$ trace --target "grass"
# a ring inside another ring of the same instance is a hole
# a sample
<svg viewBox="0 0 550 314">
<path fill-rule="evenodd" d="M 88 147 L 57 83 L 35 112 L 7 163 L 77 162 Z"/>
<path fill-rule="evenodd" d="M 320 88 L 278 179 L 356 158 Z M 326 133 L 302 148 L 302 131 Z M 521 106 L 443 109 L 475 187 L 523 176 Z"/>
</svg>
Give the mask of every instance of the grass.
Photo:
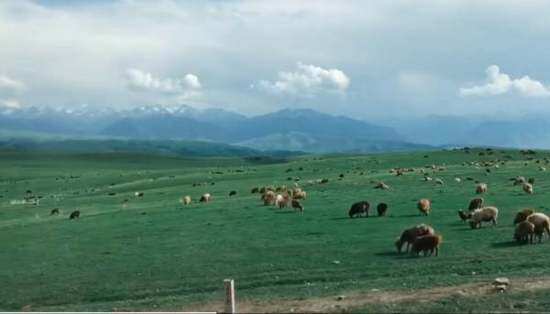
<svg viewBox="0 0 550 314">
<path fill-rule="evenodd" d="M 512 219 L 517 210 L 528 207 L 548 213 L 550 181 L 546 172 L 539 171 L 539 165 L 517 151 L 497 151 L 492 155 L 478 156 L 479 149 L 469 154 L 459 151 L 400 153 L 374 155 L 295 158 L 286 163 L 265 164 L 237 158 L 183 158 L 126 154 L 59 154 L 7 152 L 0 153 L 0 305 L 0 310 L 19 310 L 25 306 L 34 310 L 163 310 L 187 309 L 197 304 L 223 300 L 223 278 L 235 278 L 239 300 L 304 299 L 372 289 L 393 291 L 490 281 L 496 276 L 533 277 L 550 270 L 548 244 L 519 246 L 512 242 Z M 431 224 L 444 238 L 439 257 L 413 258 L 395 253 L 393 242 L 403 229 L 422 222 Z M 288 177 L 301 179 L 300 183 L 308 193 L 304 215 L 262 206 L 258 195 L 249 193 L 253 186 L 292 184 Z M 474 183 L 467 176 L 489 184 L 489 193 L 483 196 L 487 203 L 500 209 L 499 226 L 472 230 L 459 220 L 456 211 L 467 206 L 469 199 L 474 197 Z M 382 200 L 390 205 L 389 216 L 349 220 L 347 213 L 350 203 L 367 199 L 373 207 Z M 445 181 L 444 187 L 422 181 L 418 171 L 397 178 L 388 172 L 393 167 L 422 167 L 433 164 L 445 165 L 447 170 L 431 175 Z M 485 303 L 451 301 L 437 303 L 436 311 L 482 309 Z M 518 175 L 536 178 L 535 195 L 526 195 L 508 180 Z M 511 161 L 490 173 L 463 162 L 496 159 Z M 433 212 L 429 217 L 418 216 L 416 201 L 424 196 L 433 200 Z M 27 190 L 43 197 L 39 205 L 11 205 L 10 201 L 23 199 Z M 533 294 L 521 310 L 541 309 L 544 294 Z M 393 188 L 389 191 L 373 190 L 373 181 L 382 180 Z M 214 201 L 208 204 L 195 203 L 204 192 L 212 193 Z M 187 193 L 194 198 L 193 204 L 185 207 L 178 202 Z M 330 178 L 327 185 L 308 185 L 307 180 Z M 75 222 L 67 218 L 70 212 L 78 208 L 82 217 Z M 365 310 L 401 310 L 380 305 Z M 49 216 L 50 209 L 60 207 L 61 216 Z M 533 157 L 540 159 L 550 156 L 548 152 L 539 152 Z M 519 292 L 510 302 L 527 298 Z M 133 197 L 135 191 L 144 191 L 144 198 Z M 236 189 L 239 195 L 229 198 L 228 192 Z M 127 207 L 121 206 L 124 199 L 129 199 Z M 462 177 L 462 183 L 455 182 L 454 177 Z M 193 187 L 198 181 L 208 184 Z M 427 309 L 426 305 L 418 305 L 419 310 Z"/>
</svg>

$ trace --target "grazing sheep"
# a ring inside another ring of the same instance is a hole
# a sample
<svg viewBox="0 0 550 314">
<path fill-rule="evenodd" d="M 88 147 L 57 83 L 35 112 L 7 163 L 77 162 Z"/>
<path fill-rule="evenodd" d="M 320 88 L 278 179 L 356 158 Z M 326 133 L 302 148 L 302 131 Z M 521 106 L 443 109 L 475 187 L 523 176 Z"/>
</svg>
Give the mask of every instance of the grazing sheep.
<svg viewBox="0 0 550 314">
<path fill-rule="evenodd" d="M 300 188 L 294 188 L 292 191 L 292 198 L 295 199 L 306 199 L 307 193 Z"/>
<path fill-rule="evenodd" d="M 379 203 L 377 206 L 378 217 L 379 216 L 385 216 L 388 209 L 388 205 L 385 203 Z"/>
<path fill-rule="evenodd" d="M 488 187 L 486 183 L 478 183 L 480 184 L 476 185 L 476 193 L 479 194 L 486 193 L 488 189 Z"/>
<path fill-rule="evenodd" d="M 262 194 L 261 200 L 263 201 L 265 206 L 272 205 L 274 204 L 275 200 L 275 193 L 272 191 L 266 191 L 266 192 Z"/>
<path fill-rule="evenodd" d="M 265 187 L 261 187 L 259 191 L 259 193 L 263 194 L 267 192 L 268 191 L 274 191 L 274 190 L 273 186 L 263 186 Z"/>
<path fill-rule="evenodd" d="M 275 198 L 275 206 L 281 209 L 288 206 L 289 198 L 289 197 L 286 193 L 285 195 L 277 194 Z"/>
<path fill-rule="evenodd" d="M 80 211 L 79 210 L 75 210 L 77 211 L 74 211 L 70 214 L 69 219 L 78 219 L 80 215 Z"/>
<path fill-rule="evenodd" d="M 521 176 L 517 176 L 519 177 L 513 178 L 514 182 L 514 186 L 518 185 L 522 185 L 527 182 L 525 178 L 526 177 Z"/>
<path fill-rule="evenodd" d="M 59 208 L 55 208 L 51 210 L 50 215 L 59 215 Z"/>
<path fill-rule="evenodd" d="M 417 207 L 419 211 L 423 214 L 427 216 L 430 213 L 431 209 L 431 201 L 428 199 L 420 199 L 417 204 Z"/>
<path fill-rule="evenodd" d="M 431 234 L 422 236 L 416 238 L 412 245 L 411 254 L 418 256 L 422 250 L 424 256 L 431 256 L 435 251 L 435 256 L 438 256 L 439 247 L 442 242 L 442 236 L 440 235 Z"/>
<path fill-rule="evenodd" d="M 527 218 L 528 217 L 534 213 L 535 211 L 531 209 L 523 209 L 517 213 L 514 220 L 514 224 L 517 224 L 526 220 Z"/>
<path fill-rule="evenodd" d="M 406 242 L 406 248 L 405 252 L 408 252 L 411 244 L 413 244 L 417 237 L 427 235 L 434 234 L 434 229 L 426 224 L 421 224 L 414 227 L 404 230 L 399 238 L 395 241 L 395 245 L 399 254 L 401 253 L 402 247 Z"/>
<path fill-rule="evenodd" d="M 302 213 L 303 213 L 304 209 L 303 205 L 299 202 L 299 200 L 294 199 L 291 201 L 291 205 L 293 209 L 301 211 L 299 212 Z"/>
<path fill-rule="evenodd" d="M 286 192 L 287 190 L 287 186 L 285 185 L 280 186 L 276 187 L 275 192 Z"/>
<path fill-rule="evenodd" d="M 365 218 L 369 216 L 368 210 L 369 212 L 370 204 L 366 201 L 361 201 L 353 204 L 350 208 L 348 213 L 350 218 L 355 218 L 353 217 L 359 216 L 359 217 L 363 214 L 365 214 Z"/>
<path fill-rule="evenodd" d="M 230 198 L 232 196 L 237 195 L 237 191 L 233 190 L 229 192 L 229 193 Z"/>
<path fill-rule="evenodd" d="M 458 213 L 459 216 L 462 221 L 464 222 L 471 218 L 472 214 L 469 212 L 465 212 L 461 210 L 459 210 Z"/>
<path fill-rule="evenodd" d="M 489 207 L 485 207 L 478 209 L 474 210 L 470 219 L 470 225 L 472 229 L 476 229 L 481 227 L 482 222 L 492 222 L 494 226 L 495 225 L 497 224 L 498 213 L 498 209 L 497 208 L 492 206 L 487 206 Z"/>
<path fill-rule="evenodd" d="M 442 179 L 437 178 L 437 179 L 434 180 L 435 183 L 440 185 L 444 185 L 444 183 Z"/>
<path fill-rule="evenodd" d="M 479 198 L 475 198 L 470 201 L 468 208 L 469 211 L 472 211 L 476 209 L 482 208 L 484 203 L 484 199 L 480 197 Z"/>
<path fill-rule="evenodd" d="M 386 184 L 383 182 L 378 182 L 375 186 L 374 188 L 377 189 L 387 190 L 391 188 Z"/>
<path fill-rule="evenodd" d="M 535 226 L 531 222 L 525 221 L 523 221 L 517 225 L 514 234 L 514 238 L 517 242 L 522 243 L 533 243 L 533 237 L 535 233 Z"/>
<path fill-rule="evenodd" d="M 206 203 L 210 202 L 212 198 L 210 193 L 206 193 L 202 195 L 199 201 L 199 202 Z"/>
<path fill-rule="evenodd" d="M 458 183 L 459 183 L 463 180 L 461 178 L 457 177 L 455 177 L 454 180 Z"/>
<path fill-rule="evenodd" d="M 546 215 L 542 213 L 534 213 L 527 217 L 526 221 L 527 221 L 531 223 L 535 226 L 535 235 L 538 239 L 539 244 L 542 240 L 543 235 L 545 230 L 549 237 L 550 235 L 550 218 Z"/>
<path fill-rule="evenodd" d="M 522 187 L 523 191 L 528 194 L 533 194 L 534 190 L 533 192 L 533 185 L 532 185 L 528 183 L 524 183 Z"/>
<path fill-rule="evenodd" d="M 434 179 L 430 178 L 432 177 L 426 176 L 424 177 L 424 181 L 431 181 Z"/>
<path fill-rule="evenodd" d="M 134 193 L 135 197 L 143 197 L 144 196 L 144 192 L 136 192 Z"/>
<path fill-rule="evenodd" d="M 182 203 L 185 205 L 187 205 L 191 203 L 191 197 L 187 195 L 182 198 Z"/>
</svg>

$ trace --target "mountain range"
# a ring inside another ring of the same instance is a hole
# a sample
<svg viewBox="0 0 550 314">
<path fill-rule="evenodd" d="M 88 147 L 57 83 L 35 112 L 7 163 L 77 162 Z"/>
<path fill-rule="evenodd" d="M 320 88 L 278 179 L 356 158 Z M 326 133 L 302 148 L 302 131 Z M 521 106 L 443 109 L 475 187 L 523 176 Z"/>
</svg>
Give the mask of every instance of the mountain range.
<svg viewBox="0 0 550 314">
<path fill-rule="evenodd" d="M 408 142 L 393 129 L 342 116 L 334 116 L 307 109 L 285 109 L 268 114 L 250 117 L 222 109 L 211 108 L 202 110 L 185 105 L 177 106 L 143 106 L 128 110 L 100 109 L 84 106 L 72 108 L 30 107 L 19 109 L 5 109 L 0 112 L 0 129 L 14 131 L 34 132 L 69 136 L 148 140 L 179 140 L 206 141 L 237 145 L 259 150 L 288 150 L 320 153 L 337 152 L 373 152 L 409 150 L 429 147 Z"/>
<path fill-rule="evenodd" d="M 152 140 L 187 141 L 198 141 L 228 144 L 263 151 L 295 151 L 319 153 L 355 153 L 414 150 L 446 146 L 485 146 L 550 148 L 550 116 L 526 116 L 508 119 L 474 116 L 428 116 L 419 118 L 382 120 L 376 124 L 343 116 L 335 116 L 308 109 L 285 109 L 267 114 L 249 117 L 235 112 L 217 108 L 198 109 L 187 105 L 164 106 L 158 105 L 142 106 L 130 109 L 112 109 L 107 107 L 99 108 L 85 105 L 74 107 L 50 107 L 42 106 L 14 108 L 0 108 L 0 132 L 45 134 L 74 139 L 91 138 L 148 141 Z"/>
</svg>

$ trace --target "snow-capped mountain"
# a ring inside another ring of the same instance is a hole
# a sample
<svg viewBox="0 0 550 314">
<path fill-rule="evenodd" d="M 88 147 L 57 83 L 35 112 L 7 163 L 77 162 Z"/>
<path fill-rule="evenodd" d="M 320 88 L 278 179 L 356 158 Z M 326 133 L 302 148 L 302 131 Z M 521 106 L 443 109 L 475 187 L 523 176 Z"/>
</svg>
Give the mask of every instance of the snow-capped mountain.
<svg viewBox="0 0 550 314">
<path fill-rule="evenodd" d="M 404 141 L 393 129 L 341 116 L 334 116 L 307 109 L 287 109 L 259 116 L 249 117 L 233 112 L 217 108 L 199 109 L 183 104 L 173 106 L 151 105 L 135 107 L 130 109 L 114 109 L 107 107 L 100 108 L 85 105 L 72 107 L 48 107 L 40 106 L 0 111 L 0 129 L 63 135 L 68 136 L 98 136 L 112 138 L 197 140 L 212 141 L 264 149 L 271 148 L 323 152 L 352 151 L 383 151 L 386 146 L 391 150 L 402 150 L 414 146 Z"/>
</svg>

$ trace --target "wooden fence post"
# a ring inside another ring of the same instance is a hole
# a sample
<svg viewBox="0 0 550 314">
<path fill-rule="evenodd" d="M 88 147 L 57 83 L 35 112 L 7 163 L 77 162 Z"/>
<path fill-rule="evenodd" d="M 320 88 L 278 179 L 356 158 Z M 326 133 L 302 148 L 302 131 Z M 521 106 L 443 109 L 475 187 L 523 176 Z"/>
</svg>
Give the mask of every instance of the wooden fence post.
<svg viewBox="0 0 550 314">
<path fill-rule="evenodd" d="M 225 293 L 225 307 L 224 312 L 226 313 L 235 314 L 236 312 L 235 297 L 234 280 L 232 279 L 225 279 L 224 281 Z"/>
</svg>

